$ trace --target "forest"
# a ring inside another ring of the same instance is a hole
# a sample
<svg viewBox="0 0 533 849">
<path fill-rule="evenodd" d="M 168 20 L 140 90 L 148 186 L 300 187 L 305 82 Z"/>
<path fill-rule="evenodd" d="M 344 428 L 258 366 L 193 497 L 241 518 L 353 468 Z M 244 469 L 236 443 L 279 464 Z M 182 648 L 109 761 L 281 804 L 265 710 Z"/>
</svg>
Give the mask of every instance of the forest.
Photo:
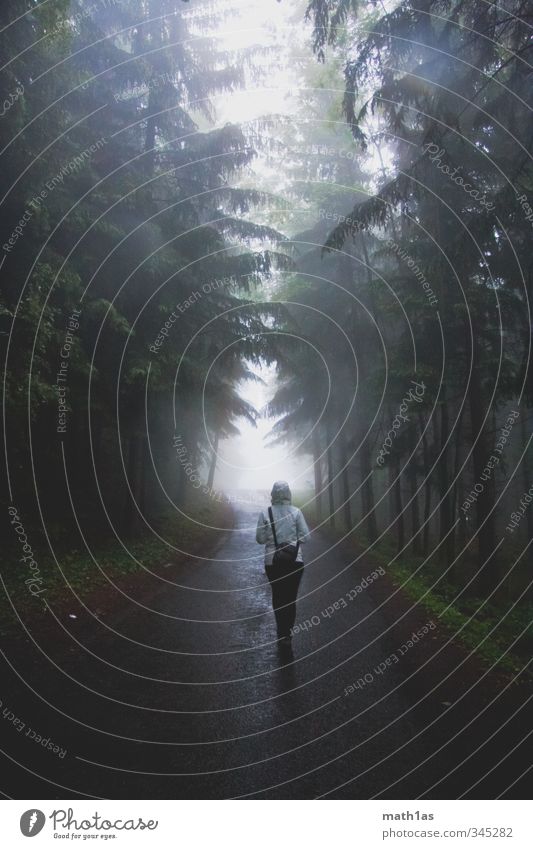
<svg viewBox="0 0 533 849">
<path fill-rule="evenodd" d="M 504 10 L 486 2 L 400 3 L 387 14 L 379 3 L 302 2 L 294 15 L 311 20 L 314 52 L 297 68 L 303 91 L 294 114 L 216 126 L 210 99 L 269 72 L 268 62 L 254 69 L 254 47 L 237 56 L 196 35 L 213 27 L 225 10 L 214 3 L 186 6 L 171 0 L 87 3 L 6 1 L 2 5 L 2 54 L 11 58 L 2 69 L 2 341 L 5 359 L 4 402 L 8 491 L 3 496 L 36 516 L 59 526 L 72 520 L 62 466 L 75 468 L 68 490 L 93 529 L 114 523 L 131 533 L 145 513 L 154 517 L 168 506 L 160 485 L 176 504 L 184 505 L 188 489 L 183 465 L 172 463 L 175 433 L 182 436 L 192 467 L 211 462 L 219 440 L 233 435 L 240 419 L 260 415 L 238 393 L 254 362 L 277 363 L 279 385 L 270 405 L 277 437 L 297 440 L 313 456 L 316 520 L 360 531 L 370 544 L 385 535 L 401 551 L 438 561 L 452 583 L 487 590 L 528 585 L 530 556 L 523 547 L 533 534 L 533 511 L 525 509 L 520 528 L 515 515 L 533 480 L 529 440 L 531 428 L 530 312 L 532 211 L 531 124 L 530 10 L 518 1 Z M 281 191 L 266 175 L 256 187 L 243 175 L 259 150 L 286 175 Z M 502 536 L 518 560 L 511 574 L 497 545 Z M 396 418 L 415 377 L 424 391 Z M 196 292 L 198 304 L 172 320 L 172 309 Z M 264 334 L 273 324 L 301 339 Z M 274 282 L 266 298 L 260 290 L 267 278 Z M 310 356 L 307 340 L 321 344 Z"/>
<path fill-rule="evenodd" d="M 170 559 L 175 551 L 207 556 L 233 517 L 224 452 L 243 430 L 268 422 L 267 445 L 296 458 L 307 469 L 292 489 L 314 531 L 350 552 L 366 551 L 453 625 L 474 617 L 468 645 L 490 636 L 486 658 L 509 652 L 509 668 L 518 670 L 531 652 L 533 492 L 531 327 L 533 287 L 533 8 L 523 0 L 264 0 L 260 5 L 218 0 L 3 0 L 0 9 L 0 227 L 0 340 L 3 364 L 2 511 L 7 518 L 2 579 L 9 603 L 1 624 L 34 603 L 19 581 L 19 544 L 39 553 L 39 575 L 55 593 L 47 601 L 65 601 L 68 581 L 80 593 L 105 561 L 115 576 Z M 250 384 L 269 395 L 261 406 L 250 399 Z"/>
</svg>

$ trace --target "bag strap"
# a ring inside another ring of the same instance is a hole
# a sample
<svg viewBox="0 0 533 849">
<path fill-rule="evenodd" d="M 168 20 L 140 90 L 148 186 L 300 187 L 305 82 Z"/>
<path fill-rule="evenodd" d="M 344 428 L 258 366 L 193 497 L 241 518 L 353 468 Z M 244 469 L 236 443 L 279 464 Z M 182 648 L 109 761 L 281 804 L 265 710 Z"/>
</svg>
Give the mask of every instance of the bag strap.
<svg viewBox="0 0 533 849">
<path fill-rule="evenodd" d="M 272 508 L 270 507 L 269 506 L 268 511 L 270 522 L 271 527 L 274 539 L 274 543 L 277 550 L 279 546 L 277 539 L 274 520 L 273 515 Z"/>
<path fill-rule="evenodd" d="M 274 543 L 277 550 L 280 547 L 278 542 L 275 528 L 275 524 L 273 516 L 272 508 L 269 506 L 268 511 L 270 522 L 271 527 L 274 539 Z M 296 558 L 298 555 L 300 545 L 300 541 L 301 540 L 297 539 L 296 550 Z"/>
</svg>

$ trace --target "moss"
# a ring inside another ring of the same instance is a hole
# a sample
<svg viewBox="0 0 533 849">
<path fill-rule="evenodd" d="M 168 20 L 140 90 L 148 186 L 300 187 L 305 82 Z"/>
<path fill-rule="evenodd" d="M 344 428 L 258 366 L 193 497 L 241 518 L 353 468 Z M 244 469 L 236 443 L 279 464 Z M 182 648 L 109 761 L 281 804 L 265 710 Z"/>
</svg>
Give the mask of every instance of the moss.
<svg viewBox="0 0 533 849">
<path fill-rule="evenodd" d="M 474 649 L 477 655 L 492 665 L 497 662 L 500 668 L 513 673 L 520 672 L 531 655 L 526 646 L 533 622 L 533 604 L 523 604 L 508 613 L 511 603 L 506 606 L 502 603 L 489 603 L 480 598 L 462 595 L 458 597 L 459 589 L 429 573 L 415 573 L 422 562 L 422 558 L 411 559 L 405 558 L 389 562 L 394 555 L 394 546 L 386 540 L 372 549 L 368 556 L 386 566 L 388 575 L 396 586 L 400 587 L 405 594 L 428 611 L 453 633 L 454 638 L 470 650 Z M 509 647 L 523 631 L 523 635 L 512 651 L 508 651 Z"/>
<path fill-rule="evenodd" d="M 81 596 L 106 585 L 108 578 L 114 581 L 126 576 L 142 572 L 144 563 L 156 568 L 175 558 L 175 552 L 146 528 L 144 535 L 123 540 L 123 545 L 114 537 L 98 545 L 91 540 L 92 557 L 87 551 L 69 550 L 55 551 L 60 570 L 51 555 L 39 558 L 39 567 L 48 602 L 53 605 L 67 600 L 71 594 L 65 581 Z M 227 502 L 210 499 L 195 493 L 194 500 L 187 508 L 195 517 L 196 523 L 175 512 L 162 517 L 157 523 L 156 531 L 162 538 L 184 550 L 196 550 L 201 548 L 205 538 L 205 530 L 203 526 L 226 527 L 232 510 Z M 18 558 L 18 552 L 14 549 L 11 557 L 6 558 L 2 572 L 5 587 L 13 604 L 23 619 L 43 609 L 43 600 L 32 596 L 23 581 L 30 575 Z M 16 622 L 10 603 L 3 592 L 0 608 L 0 631 L 4 632 Z"/>
</svg>

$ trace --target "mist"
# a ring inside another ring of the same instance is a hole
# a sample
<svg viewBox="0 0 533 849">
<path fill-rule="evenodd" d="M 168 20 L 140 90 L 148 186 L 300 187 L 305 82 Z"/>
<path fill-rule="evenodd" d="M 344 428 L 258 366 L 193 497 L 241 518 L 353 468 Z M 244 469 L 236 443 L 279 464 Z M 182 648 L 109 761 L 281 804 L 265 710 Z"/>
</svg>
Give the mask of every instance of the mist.
<svg viewBox="0 0 533 849">
<path fill-rule="evenodd" d="M 146 800 L 247 798 L 278 799 L 521 799 L 527 791 L 531 643 L 533 503 L 531 326 L 533 201 L 531 8 L 517 0 L 423 0 L 2 0 L 0 11 L 0 347 L 3 355 L 2 508 L 8 519 L 3 549 L 0 631 L 4 636 L 6 798 L 41 799 L 67 791 L 83 801 L 121 796 Z M 37 823 L 29 810 L 16 818 L 25 837 Z M 307 838 L 280 829 L 276 842 Z"/>
</svg>

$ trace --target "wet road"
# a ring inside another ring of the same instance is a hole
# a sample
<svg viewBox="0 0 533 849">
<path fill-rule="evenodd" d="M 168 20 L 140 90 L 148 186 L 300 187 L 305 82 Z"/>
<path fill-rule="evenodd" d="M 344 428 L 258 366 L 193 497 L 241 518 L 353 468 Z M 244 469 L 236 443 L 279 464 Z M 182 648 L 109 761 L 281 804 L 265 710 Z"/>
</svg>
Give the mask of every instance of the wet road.
<svg viewBox="0 0 533 849">
<path fill-rule="evenodd" d="M 42 652 L 28 640 L 15 652 L 7 652 L 3 686 L 11 711 L 68 752 L 64 758 L 45 750 L 22 732 L 2 726 L 9 778 L 6 793 L 19 798 L 63 798 L 76 795 L 109 798 L 374 798 L 456 797 L 464 793 L 482 798 L 497 795 L 516 780 L 512 794 L 520 795 L 526 778 L 518 780 L 527 765 L 523 745 L 506 757 L 524 735 L 523 706 L 527 698 L 515 688 L 475 720 L 496 694 L 489 678 L 461 700 L 471 683 L 472 672 L 435 687 L 456 662 L 456 654 L 433 657 L 446 639 L 438 626 L 399 656 L 413 628 L 428 619 L 421 610 L 400 622 L 397 609 L 378 599 L 386 580 L 378 575 L 373 585 L 354 594 L 361 580 L 378 567 L 366 558 L 351 565 L 345 549 L 331 549 L 326 537 L 316 533 L 304 551 L 306 566 L 298 606 L 297 622 L 316 622 L 294 638 L 294 661 L 280 657 L 260 547 L 255 544 L 256 506 L 237 510 L 235 531 L 225 536 L 213 560 L 169 566 L 164 573 L 169 585 L 150 578 L 136 605 L 121 603 L 99 623 L 80 608 L 76 621 L 60 616 Z M 367 675 L 365 686 L 345 696 L 345 688 Z M 480 744 L 482 748 L 459 769 L 454 769 Z M 518 713 L 499 731 L 514 709 Z M 428 660 L 426 671 L 416 672 Z"/>
</svg>

